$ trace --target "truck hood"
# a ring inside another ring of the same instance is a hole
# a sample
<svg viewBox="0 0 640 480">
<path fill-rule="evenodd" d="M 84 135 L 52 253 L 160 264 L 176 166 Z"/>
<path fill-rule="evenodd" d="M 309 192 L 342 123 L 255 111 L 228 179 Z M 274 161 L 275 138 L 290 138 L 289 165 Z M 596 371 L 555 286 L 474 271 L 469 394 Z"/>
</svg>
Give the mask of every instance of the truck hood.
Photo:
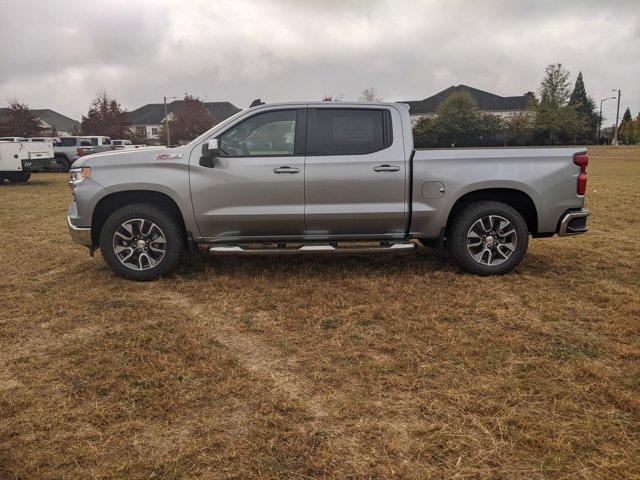
<svg viewBox="0 0 640 480">
<path fill-rule="evenodd" d="M 93 167 L 107 166 L 112 167 L 122 165 L 141 164 L 155 162 L 159 156 L 168 156 L 164 158 L 179 160 L 189 158 L 184 147 L 173 148 L 159 147 L 147 147 L 133 150 L 114 150 L 90 154 L 79 158 L 73 163 L 72 168 Z"/>
</svg>

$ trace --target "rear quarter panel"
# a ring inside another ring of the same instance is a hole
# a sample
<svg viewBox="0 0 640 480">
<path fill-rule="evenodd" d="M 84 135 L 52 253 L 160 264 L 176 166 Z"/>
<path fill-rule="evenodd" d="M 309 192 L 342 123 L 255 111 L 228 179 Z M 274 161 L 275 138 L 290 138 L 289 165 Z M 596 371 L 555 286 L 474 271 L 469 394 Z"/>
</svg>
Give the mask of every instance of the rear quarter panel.
<svg viewBox="0 0 640 480">
<path fill-rule="evenodd" d="M 581 208 L 585 198 L 576 194 L 577 177 L 580 169 L 573 162 L 573 154 L 587 151 L 582 147 L 546 148 L 512 148 L 416 150 L 413 160 L 412 198 L 413 204 L 411 234 L 419 238 L 436 238 L 446 224 L 450 212 L 456 201 L 466 194 L 478 190 L 497 188 L 518 189 L 528 195 L 536 206 L 539 232 L 553 232 L 562 213 L 571 208 Z M 422 191 L 423 184 L 430 181 L 441 182 L 444 186 L 444 195 L 439 198 L 424 198 Z"/>
</svg>

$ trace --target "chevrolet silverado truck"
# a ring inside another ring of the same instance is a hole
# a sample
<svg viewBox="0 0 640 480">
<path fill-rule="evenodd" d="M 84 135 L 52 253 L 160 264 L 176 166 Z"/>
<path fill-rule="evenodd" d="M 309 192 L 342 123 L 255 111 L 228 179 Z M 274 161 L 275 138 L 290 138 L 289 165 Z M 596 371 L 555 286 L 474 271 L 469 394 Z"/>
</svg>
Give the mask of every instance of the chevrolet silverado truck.
<svg viewBox="0 0 640 480">
<path fill-rule="evenodd" d="M 416 250 L 421 244 L 439 247 L 447 246 L 462 269 L 478 275 L 503 274 L 518 266 L 526 251 L 530 237 L 567 236 L 586 232 L 588 211 L 583 208 L 588 158 L 584 147 L 534 148 L 498 148 L 414 150 L 408 106 L 395 103 L 340 103 L 321 102 L 260 105 L 237 113 L 186 145 L 158 150 L 116 151 L 85 156 L 74 162 L 69 181 L 75 201 L 69 207 L 67 222 L 72 239 L 93 252 L 100 247 L 104 261 L 117 274 L 128 279 L 149 280 L 165 275 L 178 265 L 183 250 L 190 248 L 212 255 L 395 253 Z"/>
</svg>

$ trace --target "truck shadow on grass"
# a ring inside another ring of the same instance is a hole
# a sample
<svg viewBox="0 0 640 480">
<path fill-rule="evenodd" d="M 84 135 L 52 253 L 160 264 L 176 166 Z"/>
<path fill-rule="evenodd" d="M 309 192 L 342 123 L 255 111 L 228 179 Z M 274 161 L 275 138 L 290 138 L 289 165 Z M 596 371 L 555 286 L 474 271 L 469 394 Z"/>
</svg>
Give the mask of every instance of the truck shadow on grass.
<svg viewBox="0 0 640 480">
<path fill-rule="evenodd" d="M 311 255 L 289 256 L 285 257 L 274 255 L 244 257 L 240 256 L 225 256 L 215 257 L 197 254 L 187 254 L 174 275 L 189 277 L 205 274 L 214 274 L 253 277 L 266 274 L 280 276 L 302 275 L 302 276 L 355 274 L 359 276 L 371 274 L 380 275 L 400 275 L 410 273 L 414 275 L 430 274 L 438 272 L 461 272 L 447 251 L 421 249 L 417 253 L 407 254 Z"/>
</svg>

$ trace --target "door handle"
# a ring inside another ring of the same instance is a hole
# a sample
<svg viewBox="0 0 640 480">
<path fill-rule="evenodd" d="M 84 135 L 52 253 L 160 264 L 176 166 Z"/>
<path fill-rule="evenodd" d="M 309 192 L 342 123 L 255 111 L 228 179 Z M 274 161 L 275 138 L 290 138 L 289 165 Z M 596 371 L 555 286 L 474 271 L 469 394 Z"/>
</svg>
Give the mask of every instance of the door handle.
<svg viewBox="0 0 640 480">
<path fill-rule="evenodd" d="M 376 172 L 392 172 L 399 171 L 401 167 L 397 166 L 392 166 L 387 164 L 383 164 L 383 165 L 378 166 L 373 169 Z"/>
<path fill-rule="evenodd" d="M 277 168 L 276 168 L 272 171 L 277 174 L 293 174 L 301 172 L 299 168 L 294 168 L 286 166 L 282 166 Z"/>
</svg>

